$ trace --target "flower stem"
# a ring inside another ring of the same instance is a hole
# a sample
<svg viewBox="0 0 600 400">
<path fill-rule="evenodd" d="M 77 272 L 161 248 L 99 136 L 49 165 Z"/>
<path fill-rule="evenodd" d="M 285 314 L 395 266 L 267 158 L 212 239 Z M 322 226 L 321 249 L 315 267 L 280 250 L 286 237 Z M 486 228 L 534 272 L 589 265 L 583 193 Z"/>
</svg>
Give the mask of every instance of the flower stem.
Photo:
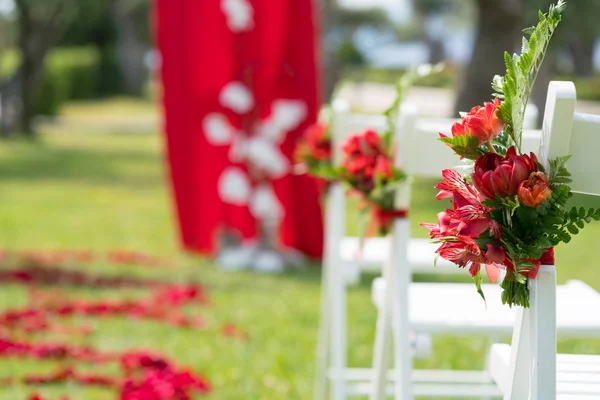
<svg viewBox="0 0 600 400">
<path fill-rule="evenodd" d="M 491 142 L 489 140 L 487 143 L 486 141 L 487 148 L 488 148 L 490 152 L 495 153 L 496 153 L 496 152 Z"/>
</svg>

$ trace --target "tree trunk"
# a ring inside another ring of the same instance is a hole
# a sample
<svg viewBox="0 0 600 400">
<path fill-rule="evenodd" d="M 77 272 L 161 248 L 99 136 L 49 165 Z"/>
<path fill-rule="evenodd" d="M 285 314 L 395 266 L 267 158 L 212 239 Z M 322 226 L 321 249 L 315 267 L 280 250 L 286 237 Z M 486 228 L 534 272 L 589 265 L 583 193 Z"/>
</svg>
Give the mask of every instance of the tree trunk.
<svg viewBox="0 0 600 400">
<path fill-rule="evenodd" d="M 522 0 L 477 0 L 479 11 L 478 32 L 472 58 L 463 79 L 463 83 L 455 107 L 456 112 L 469 110 L 473 107 L 491 99 L 492 90 L 491 83 L 494 75 L 506 73 L 503 56 L 504 51 L 512 52 L 519 42 L 521 32 Z"/>
<path fill-rule="evenodd" d="M 20 119 L 20 128 L 22 133 L 30 137 L 35 135 L 33 124 L 34 112 L 33 100 L 35 95 L 34 91 L 35 87 L 34 80 L 36 65 L 34 57 L 36 50 L 36 45 L 34 35 L 33 23 L 28 13 L 23 13 L 19 19 L 19 44 L 21 52 L 21 64 L 17 73 L 21 100 Z"/>
<path fill-rule="evenodd" d="M 20 114 L 21 105 L 20 82 L 20 74 L 15 74 L 11 79 L 0 87 L 0 136 L 8 136 L 16 130 L 20 121 L 18 121 Z"/>
<path fill-rule="evenodd" d="M 593 55 L 595 44 L 595 40 L 587 40 L 580 38 L 575 38 L 570 41 L 569 46 L 570 51 L 573 58 L 576 77 L 592 77 L 594 74 L 594 66 Z"/>
<path fill-rule="evenodd" d="M 429 50 L 429 54 L 428 63 L 433 64 L 438 64 L 446 59 L 445 55 L 445 51 L 442 40 L 431 38 L 425 34 L 425 43 Z"/>
<path fill-rule="evenodd" d="M 120 0 L 112 0 L 111 5 L 111 12 L 114 24 L 117 31 L 117 56 L 123 86 L 127 94 L 138 96 L 142 94 L 146 76 L 144 65 L 144 57 L 145 49 L 138 37 L 136 30 L 135 21 L 131 11 L 124 11 L 120 4 Z"/>
</svg>

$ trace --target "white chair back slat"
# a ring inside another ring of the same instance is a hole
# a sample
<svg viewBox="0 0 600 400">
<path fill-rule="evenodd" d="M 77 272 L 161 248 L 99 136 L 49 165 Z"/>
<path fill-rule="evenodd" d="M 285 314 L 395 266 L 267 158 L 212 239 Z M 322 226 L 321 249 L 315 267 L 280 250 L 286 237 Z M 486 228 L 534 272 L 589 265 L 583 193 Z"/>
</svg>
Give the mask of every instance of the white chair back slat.
<svg viewBox="0 0 600 400">
<path fill-rule="evenodd" d="M 461 163 L 451 149 L 439 142 L 440 132 L 451 137 L 451 126 L 459 120 L 430 120 L 422 119 L 415 122 L 414 131 L 411 135 L 413 142 L 411 148 L 411 155 L 409 162 L 406 166 L 407 171 L 413 175 L 423 177 L 431 177 L 440 178 L 442 169 L 457 168 Z"/>
<path fill-rule="evenodd" d="M 597 178 L 600 173 L 600 164 L 594 163 L 598 158 L 598 149 L 600 149 L 600 116 L 576 113 L 573 119 L 572 132 L 569 144 L 568 154 L 572 154 L 572 158 L 568 161 L 568 167 L 573 179 L 572 188 L 574 192 L 598 196 L 600 193 L 600 179 Z"/>
<path fill-rule="evenodd" d="M 576 98 L 575 88 L 573 82 L 551 82 L 549 86 L 543 124 L 541 142 L 538 154 L 540 162 L 548 169 L 548 160 L 569 154 L 569 145 L 574 113 Z"/>
</svg>

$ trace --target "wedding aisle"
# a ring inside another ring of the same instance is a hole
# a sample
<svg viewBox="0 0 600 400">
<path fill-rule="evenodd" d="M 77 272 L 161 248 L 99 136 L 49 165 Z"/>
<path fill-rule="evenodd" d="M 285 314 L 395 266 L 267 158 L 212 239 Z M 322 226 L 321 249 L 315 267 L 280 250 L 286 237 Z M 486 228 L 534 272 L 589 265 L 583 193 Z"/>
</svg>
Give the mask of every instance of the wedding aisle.
<svg viewBox="0 0 600 400">
<path fill-rule="evenodd" d="M 318 322 L 320 269 L 311 267 L 277 276 L 265 276 L 248 273 L 223 274 L 211 262 L 177 255 L 160 152 L 161 141 L 157 135 L 86 135 L 51 133 L 38 143 L 6 142 L 0 148 L 0 247 L 4 250 L 0 267 L 0 317 L 4 321 L 0 335 L 0 399 L 24 400 L 37 393 L 44 399 L 57 400 L 64 396 L 72 400 L 118 399 L 127 371 L 124 356 L 151 355 L 168 361 L 170 377 L 189 371 L 197 380 L 192 398 L 229 399 L 311 399 L 315 341 Z M 370 366 L 375 312 L 370 299 L 370 276 L 349 291 L 350 365 Z M 418 361 L 418 367 L 446 367 L 460 369 L 483 367 L 487 343 L 479 337 L 434 338 L 433 358 Z M 560 280 L 581 279 L 600 290 L 600 279 L 590 262 L 595 237 L 600 234 L 600 224 L 595 223 L 574 239 L 566 251 L 557 253 L 559 262 L 574 266 L 561 272 Z M 414 188 L 413 232 L 423 238 L 428 232 L 417 227 L 417 222 L 430 220 L 439 208 L 432 181 L 419 181 Z M 600 353 L 600 340 L 573 340 L 558 343 L 560 351 L 588 353 Z"/>
</svg>

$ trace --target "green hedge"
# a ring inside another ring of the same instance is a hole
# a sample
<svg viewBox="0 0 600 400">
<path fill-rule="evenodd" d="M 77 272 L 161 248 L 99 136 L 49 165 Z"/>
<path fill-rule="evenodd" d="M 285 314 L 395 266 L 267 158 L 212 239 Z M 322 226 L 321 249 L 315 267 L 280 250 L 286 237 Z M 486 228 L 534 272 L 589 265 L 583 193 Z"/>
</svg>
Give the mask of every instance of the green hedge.
<svg viewBox="0 0 600 400">
<path fill-rule="evenodd" d="M 46 61 L 46 68 L 43 83 L 37 96 L 36 107 L 36 113 L 43 115 L 57 115 L 61 106 L 65 101 L 72 100 L 91 99 L 117 93 L 120 85 L 117 69 L 114 64 L 112 53 L 101 54 L 98 49 L 91 47 L 55 49 L 48 54 Z"/>
<path fill-rule="evenodd" d="M 91 99 L 118 93 L 120 85 L 119 76 L 112 51 L 108 50 L 102 53 L 96 48 L 92 47 L 80 47 L 76 48 L 57 48 L 50 51 L 45 60 L 45 68 L 43 78 L 35 98 L 35 106 L 36 114 L 43 115 L 57 115 L 62 104 L 69 100 Z M 20 62 L 20 54 L 16 51 L 9 51 L 0 62 L 0 76 L 5 78 L 13 74 Z"/>
</svg>

